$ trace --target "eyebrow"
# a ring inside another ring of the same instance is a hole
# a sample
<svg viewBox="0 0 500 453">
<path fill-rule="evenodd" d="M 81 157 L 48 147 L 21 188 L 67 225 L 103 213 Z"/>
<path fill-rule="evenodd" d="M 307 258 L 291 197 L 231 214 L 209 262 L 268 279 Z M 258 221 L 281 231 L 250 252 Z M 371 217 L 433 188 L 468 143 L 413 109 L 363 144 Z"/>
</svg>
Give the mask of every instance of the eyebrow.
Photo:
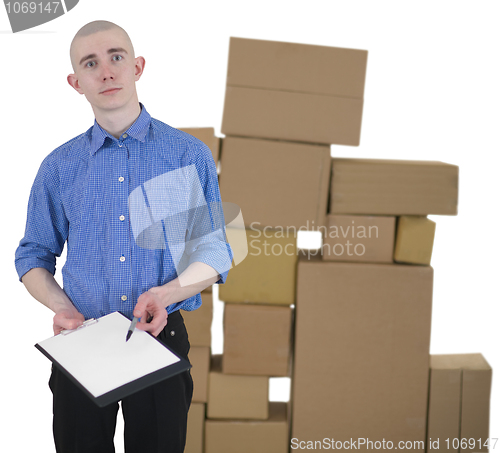
<svg viewBox="0 0 500 453">
<path fill-rule="evenodd" d="M 128 53 L 124 48 L 118 47 L 116 48 L 111 48 L 107 50 L 107 53 L 110 54 L 120 52 L 128 54 Z M 89 54 L 81 59 L 79 63 L 80 65 L 85 61 L 91 59 L 96 58 L 97 55 L 95 54 Z"/>
</svg>

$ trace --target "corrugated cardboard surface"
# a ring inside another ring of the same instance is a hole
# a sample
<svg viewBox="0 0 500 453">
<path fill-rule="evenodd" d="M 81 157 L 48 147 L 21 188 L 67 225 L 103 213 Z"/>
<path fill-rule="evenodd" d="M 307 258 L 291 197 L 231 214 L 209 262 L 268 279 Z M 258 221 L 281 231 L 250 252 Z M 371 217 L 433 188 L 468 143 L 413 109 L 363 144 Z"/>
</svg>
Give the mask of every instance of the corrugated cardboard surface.
<svg viewBox="0 0 500 453">
<path fill-rule="evenodd" d="M 205 291 L 201 293 L 202 301 L 202 306 L 193 311 L 182 311 L 182 315 L 188 332 L 189 340 L 191 346 L 204 346 L 211 347 L 211 328 L 213 316 L 213 305 L 212 294 Z"/>
<path fill-rule="evenodd" d="M 265 421 L 215 420 L 206 420 L 205 453 L 287 453 L 289 449 L 287 410 L 287 403 L 271 402 L 269 405 L 269 419 Z"/>
<path fill-rule="evenodd" d="M 359 144 L 367 58 L 367 51 L 362 50 L 238 38 L 231 38 L 230 43 L 226 93 L 222 128 L 222 132 L 228 135 L 237 135 L 319 143 L 355 145 Z"/>
<path fill-rule="evenodd" d="M 433 221 L 423 216 L 402 216 L 398 218 L 396 238 L 394 253 L 394 260 L 398 262 L 403 262 L 413 264 L 418 264 L 429 265 L 431 261 L 436 225 Z"/>
<path fill-rule="evenodd" d="M 388 264 L 338 263 L 301 260 L 298 265 L 294 370 L 292 378 L 293 393 L 292 438 L 307 441 L 333 437 L 337 440 L 364 438 L 394 441 L 420 441 L 425 445 L 429 366 L 429 353 L 433 270 L 429 267 Z"/>
<path fill-rule="evenodd" d="M 395 217 L 379 216 L 363 216 L 329 215 L 327 219 L 327 228 L 324 232 L 323 237 L 322 258 L 327 261 L 343 261 L 392 263 L 393 259 L 395 232 Z"/>
<path fill-rule="evenodd" d="M 335 214 L 411 215 L 457 215 L 458 193 L 458 167 L 454 165 L 431 161 L 420 161 L 332 158 L 332 176 L 330 194 L 330 213 Z"/>
<path fill-rule="evenodd" d="M 205 420 L 205 404 L 199 403 L 191 403 L 188 415 L 186 444 L 184 453 L 203 453 Z"/>
<path fill-rule="evenodd" d="M 489 436 L 489 422 L 492 370 L 492 369 L 481 354 L 471 354 L 467 357 L 468 361 L 462 368 L 462 405 L 461 428 L 460 432 L 461 438 L 470 439 L 487 439 Z M 489 450 L 486 446 L 481 446 L 481 448 L 476 444 L 474 452 L 485 452 Z"/>
<path fill-rule="evenodd" d="M 442 382 L 437 395 L 439 399 L 436 403 L 436 393 L 432 394 L 432 378 L 429 409 L 429 437 L 432 435 L 440 437 L 440 449 L 444 451 L 447 446 L 445 439 L 450 437 L 450 451 L 465 451 L 465 449 L 451 448 L 459 444 L 453 444 L 452 439 L 465 439 L 468 443 L 472 438 L 476 441 L 475 445 L 468 444 L 468 450 L 478 452 L 485 452 L 489 450 L 484 444 L 489 435 L 489 421 L 492 369 L 480 352 L 466 354 L 444 354 L 431 356 L 431 377 L 437 370 L 440 376 L 449 376 L 453 379 L 448 382 Z M 457 403 L 455 376 L 459 376 L 459 417 L 455 415 Z M 482 439 L 482 444 L 477 443 L 478 439 Z M 449 419 L 443 418 L 448 413 Z"/>
<path fill-rule="evenodd" d="M 253 226 L 257 228 L 269 227 L 285 229 L 311 229 L 325 224 L 330 177 L 330 147 L 321 145 L 309 145 L 296 143 L 244 138 L 226 137 L 222 146 L 220 188 L 223 201 L 236 203 L 240 208 L 246 226 Z"/>
<path fill-rule="evenodd" d="M 292 309 L 288 307 L 231 304 L 224 307 L 224 348 L 222 365 L 224 373 L 232 374 L 275 376 L 290 376 L 291 343 Z"/>
<path fill-rule="evenodd" d="M 219 286 L 219 300 L 230 303 L 253 303 L 291 305 L 295 302 L 296 268 L 297 256 L 295 235 L 287 235 L 280 231 L 247 229 L 246 234 L 248 245 L 248 254 L 243 261 L 230 270 L 225 284 Z M 228 228 L 228 237 L 231 236 Z"/>
<path fill-rule="evenodd" d="M 227 135 L 256 137 L 304 142 L 358 146 L 360 141 L 363 100 L 313 94 L 227 86 L 225 96 L 222 132 Z"/>
<path fill-rule="evenodd" d="M 438 451 L 458 452 L 459 448 L 453 448 L 453 444 L 450 440 L 449 449 L 445 441 L 447 439 L 460 439 L 460 431 L 459 427 L 460 423 L 461 387 L 461 369 L 449 365 L 449 355 L 430 355 L 430 376 L 427 439 L 427 451 L 431 450 L 430 442 L 432 442 L 432 449 Z M 435 442 L 439 439 L 439 443 Z"/>
<path fill-rule="evenodd" d="M 269 378 L 262 376 L 248 376 L 223 374 L 221 368 L 221 356 L 217 355 L 213 357 L 211 372 L 209 374 L 209 379 L 207 413 L 207 417 L 213 419 L 258 419 L 263 420 L 267 419 L 269 415 L 268 408 L 268 400 Z"/>
<path fill-rule="evenodd" d="M 367 51 L 354 49 L 262 40 L 231 37 L 230 42 L 227 81 L 227 85 L 302 92 L 359 98 L 363 98 L 367 60 Z"/>
<path fill-rule="evenodd" d="M 219 160 L 220 142 L 220 138 L 215 136 L 214 128 L 208 127 L 203 128 L 179 128 L 179 130 L 183 131 L 197 138 L 206 144 L 210 148 L 216 167 Z"/>
<path fill-rule="evenodd" d="M 210 367 L 210 354 L 211 348 L 209 347 L 191 346 L 189 353 L 189 359 L 192 365 L 191 372 L 194 387 L 192 401 L 203 403 L 207 402 L 208 375 Z"/>
</svg>

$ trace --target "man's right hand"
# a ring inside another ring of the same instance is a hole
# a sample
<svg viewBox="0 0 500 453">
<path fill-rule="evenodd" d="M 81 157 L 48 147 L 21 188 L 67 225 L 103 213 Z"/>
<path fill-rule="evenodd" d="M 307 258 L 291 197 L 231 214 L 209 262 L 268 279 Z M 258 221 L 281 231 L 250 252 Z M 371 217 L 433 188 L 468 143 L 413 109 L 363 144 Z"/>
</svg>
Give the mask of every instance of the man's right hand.
<svg viewBox="0 0 500 453">
<path fill-rule="evenodd" d="M 84 316 L 73 307 L 67 307 L 57 310 L 55 315 L 53 318 L 53 327 L 54 335 L 59 334 L 63 330 L 68 330 L 75 329 L 81 325 L 85 320 Z"/>
</svg>

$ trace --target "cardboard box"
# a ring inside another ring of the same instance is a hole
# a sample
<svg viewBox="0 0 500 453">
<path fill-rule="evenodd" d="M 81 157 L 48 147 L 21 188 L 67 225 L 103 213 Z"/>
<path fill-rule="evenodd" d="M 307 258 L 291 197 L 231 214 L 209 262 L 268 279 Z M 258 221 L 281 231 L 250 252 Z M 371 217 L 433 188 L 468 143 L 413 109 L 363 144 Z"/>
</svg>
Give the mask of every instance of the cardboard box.
<svg viewBox="0 0 500 453">
<path fill-rule="evenodd" d="M 492 370 L 490 366 L 480 353 L 473 354 L 451 354 L 431 355 L 430 366 L 429 412 L 428 421 L 428 436 L 434 441 L 433 450 L 450 451 L 458 452 L 460 450 L 458 441 L 452 442 L 453 439 L 466 439 L 468 443 L 471 439 L 475 439 L 475 445 L 468 444 L 468 449 L 475 452 L 485 452 L 489 450 L 484 444 L 489 437 L 489 420 Z M 434 442 L 439 437 L 439 446 Z M 445 442 L 446 438 L 450 439 L 449 445 Z M 482 439 L 482 445 L 479 445 L 478 439 Z"/>
<path fill-rule="evenodd" d="M 192 365 L 191 372 L 194 387 L 192 400 L 193 402 L 206 403 L 207 401 L 208 375 L 210 368 L 210 354 L 211 348 L 209 347 L 191 346 L 188 356 Z"/>
<path fill-rule="evenodd" d="M 372 262 L 393 263 L 395 233 L 395 216 L 364 216 L 330 215 L 327 218 L 327 227 L 323 234 L 322 256 L 325 261 L 333 261 Z"/>
<path fill-rule="evenodd" d="M 431 355 L 430 368 L 429 410 L 428 423 L 428 435 L 434 442 L 432 449 L 444 451 L 460 451 L 458 441 L 452 442 L 452 439 L 476 439 L 476 444 L 472 446 L 468 445 L 473 451 L 489 451 L 484 444 L 484 440 L 489 437 L 489 419 L 492 372 L 491 368 L 482 355 L 478 354 L 451 354 Z M 449 448 L 444 439 L 450 438 Z M 439 449 L 434 441 L 439 438 Z M 482 439 L 483 445 L 479 445 L 477 439 Z"/>
<path fill-rule="evenodd" d="M 202 305 L 198 309 L 191 311 L 182 310 L 182 315 L 188 332 L 189 340 L 191 346 L 204 346 L 211 347 L 211 328 L 213 316 L 213 305 L 212 294 L 205 291 L 201 293 L 202 301 Z"/>
<path fill-rule="evenodd" d="M 235 374 L 273 376 L 290 376 L 291 346 L 292 314 L 292 308 L 274 306 L 229 304 L 224 307 L 224 348 L 222 364 L 224 374 Z"/>
<path fill-rule="evenodd" d="M 429 354 L 433 271 L 431 267 L 388 264 L 342 263 L 300 259 L 298 265 L 294 369 L 292 380 L 292 437 L 305 441 L 315 441 L 333 437 L 337 440 L 364 439 L 392 441 L 396 447 L 399 441 L 419 441 L 423 450 L 425 443 L 429 366 Z M 359 450 L 366 450 L 366 446 L 361 445 Z"/>
<path fill-rule="evenodd" d="M 216 167 L 219 160 L 220 148 L 220 138 L 215 136 L 214 128 L 208 127 L 203 128 L 179 128 L 179 130 L 183 131 L 197 138 L 207 145 L 210 148 Z"/>
<path fill-rule="evenodd" d="M 408 215 L 456 215 L 458 200 L 458 166 L 435 161 L 388 160 L 376 159 L 364 159 L 332 158 L 332 176 L 330 194 L 330 214 L 337 214 Z"/>
<path fill-rule="evenodd" d="M 271 227 L 288 231 L 308 230 L 316 228 L 320 225 L 325 225 L 330 176 L 330 150 L 327 146 L 244 138 L 226 137 L 222 145 L 220 186 L 222 201 L 236 203 L 241 209 L 245 226 L 257 228 Z"/>
<path fill-rule="evenodd" d="M 367 51 L 352 49 L 271 41 L 237 38 L 231 37 L 230 42 L 227 81 L 222 127 L 223 134 L 330 144 L 359 145 L 367 58 Z"/>
<path fill-rule="evenodd" d="M 248 245 L 248 254 L 244 260 L 230 270 L 225 284 L 219 286 L 219 299 L 227 303 L 252 303 L 289 305 L 294 304 L 295 300 L 296 272 L 297 255 L 296 248 L 296 237 L 292 235 L 286 235 L 280 231 L 247 229 L 246 234 Z M 227 228 L 227 235 L 231 238 L 231 231 Z"/>
<path fill-rule="evenodd" d="M 434 450 L 438 451 L 459 452 L 458 445 L 453 446 L 452 439 L 460 439 L 461 390 L 462 378 L 461 364 L 456 362 L 459 355 L 430 355 L 430 376 L 429 395 L 427 447 L 427 451 Z M 445 441 L 447 438 L 451 440 L 448 445 Z"/>
<path fill-rule="evenodd" d="M 269 419 L 264 421 L 232 420 L 206 420 L 205 453 L 288 453 L 289 449 L 288 423 L 287 410 L 287 403 L 271 402 L 269 405 Z"/>
<path fill-rule="evenodd" d="M 269 417 L 268 406 L 269 378 L 262 376 L 248 376 L 223 374 L 221 364 L 222 355 L 215 355 L 213 357 L 209 380 L 207 410 L 207 417 L 213 419 L 258 419 L 265 420 Z"/>
<path fill-rule="evenodd" d="M 188 413 L 187 426 L 187 432 L 186 443 L 184 453 L 203 453 L 205 420 L 205 404 L 199 403 L 191 403 L 191 405 Z"/>
<path fill-rule="evenodd" d="M 394 261 L 412 264 L 417 264 L 430 265 L 435 233 L 436 223 L 426 217 L 420 216 L 402 216 L 398 218 L 396 238 L 394 253 Z"/>
<path fill-rule="evenodd" d="M 487 439 L 489 436 L 489 423 L 490 403 L 492 376 L 492 369 L 481 354 L 470 354 L 462 368 L 462 401 L 461 428 L 460 432 L 461 438 L 470 439 Z M 488 452 L 487 446 L 480 446 L 476 444 L 474 451 L 479 452 Z"/>
</svg>

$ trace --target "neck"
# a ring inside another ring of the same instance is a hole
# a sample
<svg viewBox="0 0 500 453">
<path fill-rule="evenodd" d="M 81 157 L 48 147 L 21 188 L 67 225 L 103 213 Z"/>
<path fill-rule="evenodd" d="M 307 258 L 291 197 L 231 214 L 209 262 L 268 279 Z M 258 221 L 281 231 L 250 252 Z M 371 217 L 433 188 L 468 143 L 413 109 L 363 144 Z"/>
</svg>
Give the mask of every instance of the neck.
<svg viewBox="0 0 500 453">
<path fill-rule="evenodd" d="M 105 130 L 117 139 L 132 125 L 141 113 L 141 108 L 137 99 L 136 102 L 127 105 L 122 108 L 114 110 L 101 110 L 97 108 L 93 108 L 94 113 L 97 123 Z"/>
</svg>

